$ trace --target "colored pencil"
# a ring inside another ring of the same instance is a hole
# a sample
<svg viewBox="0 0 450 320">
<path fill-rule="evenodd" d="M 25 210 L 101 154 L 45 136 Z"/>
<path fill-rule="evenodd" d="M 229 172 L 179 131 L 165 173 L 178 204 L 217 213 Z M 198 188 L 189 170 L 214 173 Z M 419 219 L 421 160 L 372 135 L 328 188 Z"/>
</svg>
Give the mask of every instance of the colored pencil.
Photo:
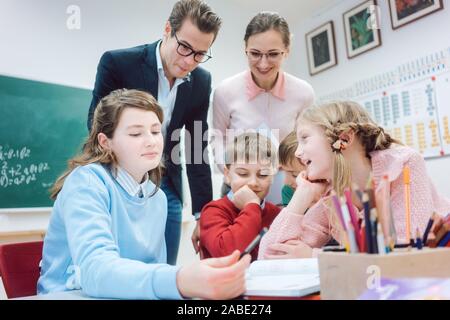
<svg viewBox="0 0 450 320">
<path fill-rule="evenodd" d="M 352 200 L 352 193 L 350 189 L 346 188 L 344 191 L 344 195 L 346 200 L 346 202 L 351 221 L 352 226 L 353 224 L 354 233 L 357 245 L 359 250 L 361 249 L 361 241 L 359 236 L 360 232 L 360 231 L 357 214 L 355 211 Z"/>
<path fill-rule="evenodd" d="M 436 214 L 437 213 L 433 212 L 429 220 L 424 233 L 423 235 L 422 244 L 426 246 L 427 244 L 428 236 L 432 226 L 434 222 L 435 216 L 436 218 Z"/>
<path fill-rule="evenodd" d="M 367 251 L 367 253 L 373 253 L 372 243 L 371 238 L 372 233 L 371 229 L 370 214 L 370 206 L 368 193 L 364 192 L 363 195 L 364 219 L 365 229 L 365 244 Z"/>
<path fill-rule="evenodd" d="M 419 228 L 417 228 L 416 231 L 416 246 L 418 250 L 422 250 L 422 248 L 423 246 L 421 237 Z"/>
<path fill-rule="evenodd" d="M 411 222 L 410 201 L 410 171 L 409 166 L 405 165 L 403 169 L 404 192 L 405 200 L 405 212 L 406 234 L 406 241 L 410 241 L 412 239 L 411 228 Z"/>
<path fill-rule="evenodd" d="M 377 237 L 378 253 L 381 255 L 385 255 L 386 253 L 386 248 L 385 239 L 382 231 L 381 224 L 378 224 L 377 229 L 378 227 L 377 233 Z"/>
</svg>

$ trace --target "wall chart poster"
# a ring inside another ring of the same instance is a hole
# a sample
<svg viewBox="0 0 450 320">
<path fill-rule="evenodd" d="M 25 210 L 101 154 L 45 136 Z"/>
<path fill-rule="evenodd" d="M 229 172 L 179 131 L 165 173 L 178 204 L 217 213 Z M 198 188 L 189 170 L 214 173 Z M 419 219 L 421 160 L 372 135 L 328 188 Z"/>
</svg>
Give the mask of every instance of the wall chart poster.
<svg viewBox="0 0 450 320">
<path fill-rule="evenodd" d="M 400 65 L 394 69 L 367 79 L 362 80 L 345 89 L 322 96 L 319 102 L 348 99 L 356 101 L 366 108 L 374 120 L 396 138 L 404 143 L 416 149 L 426 158 L 450 155 L 450 48 L 448 48 L 411 61 L 407 63 Z"/>
</svg>

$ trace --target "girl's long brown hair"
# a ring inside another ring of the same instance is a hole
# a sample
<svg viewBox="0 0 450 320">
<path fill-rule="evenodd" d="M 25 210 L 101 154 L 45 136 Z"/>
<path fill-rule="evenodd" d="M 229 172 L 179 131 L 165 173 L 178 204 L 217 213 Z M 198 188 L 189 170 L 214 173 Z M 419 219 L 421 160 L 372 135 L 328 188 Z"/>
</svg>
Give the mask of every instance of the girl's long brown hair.
<svg viewBox="0 0 450 320">
<path fill-rule="evenodd" d="M 98 163 L 110 165 L 114 172 L 117 167 L 117 160 L 112 152 L 101 147 L 98 141 L 98 134 L 103 133 L 110 139 L 112 139 L 122 113 L 127 108 L 134 108 L 154 112 L 162 124 L 163 120 L 163 112 L 157 101 L 151 94 L 138 90 L 118 89 L 101 99 L 96 108 L 93 118 L 92 127 L 86 142 L 83 147 L 82 153 L 76 156 L 68 161 L 68 168 L 56 181 L 50 191 L 52 200 L 56 198 L 63 186 L 65 179 L 75 168 L 93 163 Z M 162 172 L 162 164 L 160 163 L 157 167 L 149 171 L 149 177 L 157 186 L 153 194 L 157 192 L 161 182 Z"/>
</svg>

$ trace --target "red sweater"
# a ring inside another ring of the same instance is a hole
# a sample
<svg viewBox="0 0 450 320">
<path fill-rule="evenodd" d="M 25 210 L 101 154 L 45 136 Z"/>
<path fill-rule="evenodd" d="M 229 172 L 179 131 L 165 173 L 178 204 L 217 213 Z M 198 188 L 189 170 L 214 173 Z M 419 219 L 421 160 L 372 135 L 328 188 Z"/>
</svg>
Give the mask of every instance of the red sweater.
<svg viewBox="0 0 450 320">
<path fill-rule="evenodd" d="M 237 249 L 242 253 L 245 249 L 264 227 L 269 227 L 281 209 L 266 200 L 263 210 L 259 205 L 252 203 L 247 205 L 240 211 L 234 205 L 227 196 L 225 196 L 218 200 L 209 202 L 202 210 L 200 221 L 200 247 L 204 258 L 225 256 L 230 254 Z M 257 259 L 258 245 L 251 253 L 252 261 Z"/>
</svg>

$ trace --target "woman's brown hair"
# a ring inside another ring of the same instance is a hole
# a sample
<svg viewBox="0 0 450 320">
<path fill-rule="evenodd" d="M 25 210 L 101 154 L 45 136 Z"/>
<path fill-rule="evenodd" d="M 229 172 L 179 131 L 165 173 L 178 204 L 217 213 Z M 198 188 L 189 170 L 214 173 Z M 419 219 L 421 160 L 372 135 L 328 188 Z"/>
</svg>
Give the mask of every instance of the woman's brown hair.
<svg viewBox="0 0 450 320">
<path fill-rule="evenodd" d="M 283 43 L 287 49 L 289 48 L 291 41 L 291 35 L 287 21 L 281 16 L 275 12 L 263 11 L 254 16 L 247 26 L 244 38 L 245 44 L 247 45 L 248 40 L 251 36 L 256 34 L 263 33 L 270 30 L 274 30 L 280 33 L 282 37 Z"/>
</svg>

